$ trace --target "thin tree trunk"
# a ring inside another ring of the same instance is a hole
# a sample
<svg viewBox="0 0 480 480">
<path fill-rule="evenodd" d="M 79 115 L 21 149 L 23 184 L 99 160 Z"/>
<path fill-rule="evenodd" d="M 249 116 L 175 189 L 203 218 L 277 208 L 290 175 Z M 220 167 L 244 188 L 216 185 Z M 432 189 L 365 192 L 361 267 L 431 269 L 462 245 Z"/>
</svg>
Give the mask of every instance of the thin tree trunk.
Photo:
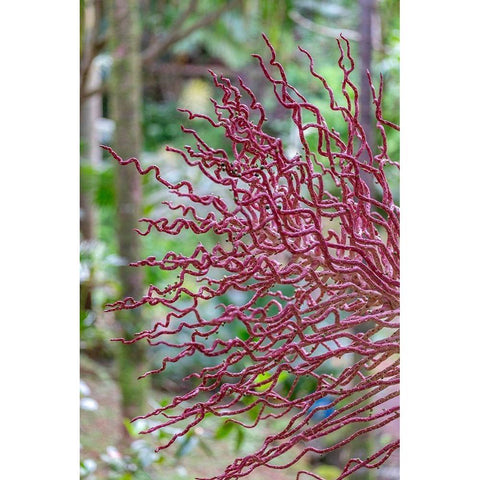
<svg viewBox="0 0 480 480">
<path fill-rule="evenodd" d="M 360 122 L 365 132 L 367 142 L 373 150 L 375 147 L 375 135 L 373 121 L 372 99 L 371 95 L 370 86 L 366 72 L 372 70 L 372 20 L 375 0 L 359 0 L 360 14 L 359 31 L 360 35 L 359 46 L 360 70 L 360 87 L 359 96 Z M 368 435 L 353 440 L 350 445 L 352 455 L 367 456 L 371 454 L 374 447 L 373 439 Z M 373 177 L 366 172 L 362 171 L 360 176 L 366 183 L 373 197 L 374 195 L 374 186 Z M 355 334 L 367 332 L 372 326 L 371 322 L 356 325 L 353 329 Z M 370 480 L 374 478 L 374 474 L 369 470 L 357 474 L 359 480 Z M 354 363 L 360 360 L 360 356 L 354 353 Z M 367 161 L 366 151 L 363 157 L 363 161 Z"/>
<path fill-rule="evenodd" d="M 96 120 L 102 115 L 101 95 L 97 94 L 80 103 L 80 127 L 81 149 L 81 161 L 83 165 L 98 165 L 101 160 L 101 154 L 100 143 L 95 125 Z M 97 215 L 94 198 L 94 191 L 89 181 L 83 181 L 80 190 L 80 241 L 91 243 L 97 239 Z M 94 3 L 86 2 L 82 11 L 82 49 L 90 52 L 95 36 L 95 31 L 98 21 Z M 80 312 L 90 312 L 94 307 L 92 303 L 93 293 L 93 272 L 91 272 L 90 279 L 81 283 L 80 290 Z M 88 89 L 96 89 L 101 83 L 101 78 L 98 66 L 93 59 L 85 79 Z"/>
<path fill-rule="evenodd" d="M 95 125 L 96 120 L 102 116 L 101 96 L 98 93 L 83 101 L 80 106 L 80 135 L 82 144 L 81 153 L 82 161 L 93 166 L 98 166 L 101 161 L 100 139 Z M 95 209 L 94 195 L 92 189 L 87 183 L 80 193 L 80 205 L 81 209 L 80 224 L 80 232 L 83 241 L 90 241 L 96 239 L 96 231 L 97 215 Z M 100 85 L 101 81 L 98 66 L 94 63 L 89 71 L 88 82 L 89 88 L 95 88 Z"/>
<path fill-rule="evenodd" d="M 113 147 L 122 157 L 139 157 L 142 147 L 141 128 L 141 97 L 142 93 L 140 39 L 140 22 L 138 1 L 132 0 L 110 0 L 111 49 L 113 60 L 111 75 L 109 100 L 111 109 L 111 117 L 115 122 L 115 129 Z M 127 266 L 129 263 L 140 258 L 140 245 L 138 235 L 133 231 L 133 227 L 141 216 L 142 188 L 141 178 L 132 166 L 117 168 L 116 179 L 116 193 L 117 197 L 116 216 L 116 230 L 119 254 L 125 261 L 125 265 L 119 268 L 119 277 L 122 288 L 122 296 L 142 297 L 143 289 L 143 270 Z M 137 381 L 137 376 L 145 371 L 148 357 L 143 343 L 136 343 L 127 347 L 118 343 L 116 351 L 118 363 L 123 415 L 130 419 L 145 409 L 148 379 Z M 140 310 L 128 310 L 118 313 L 117 318 L 123 338 L 131 338 L 133 334 L 143 329 L 141 314 Z"/>
<path fill-rule="evenodd" d="M 360 90 L 359 97 L 360 121 L 366 133 L 367 141 L 372 148 L 375 146 L 375 138 L 373 121 L 372 100 L 369 82 L 366 73 L 367 70 L 371 72 L 372 68 L 372 21 L 375 4 L 375 0 L 359 0 L 360 12 L 360 20 L 359 29 L 360 37 L 359 46 L 360 68 Z M 372 187 L 369 182 L 368 186 Z"/>
</svg>

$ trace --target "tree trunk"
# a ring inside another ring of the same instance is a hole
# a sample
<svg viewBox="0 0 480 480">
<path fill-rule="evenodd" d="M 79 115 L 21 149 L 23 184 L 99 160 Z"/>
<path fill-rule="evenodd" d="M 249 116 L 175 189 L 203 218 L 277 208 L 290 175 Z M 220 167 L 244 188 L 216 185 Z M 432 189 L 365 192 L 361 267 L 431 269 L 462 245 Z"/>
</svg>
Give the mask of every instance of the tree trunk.
<svg viewBox="0 0 480 480">
<path fill-rule="evenodd" d="M 359 112 L 360 122 L 365 132 L 367 142 L 374 151 L 375 148 L 375 135 L 373 121 L 372 99 L 369 82 L 366 73 L 367 69 L 370 73 L 372 69 L 372 20 L 374 9 L 374 0 L 359 0 L 360 14 L 359 32 L 360 34 L 359 47 L 360 69 Z M 372 437 L 368 434 L 355 439 L 350 443 L 349 447 L 352 456 L 365 457 L 372 454 L 374 450 L 374 442 Z M 360 175 L 363 181 L 365 181 L 373 197 L 375 192 L 373 178 L 372 176 L 363 170 Z M 372 327 L 372 323 L 368 322 L 355 326 L 353 330 L 355 334 L 361 333 L 365 333 Z M 357 473 L 358 480 L 372 480 L 376 476 L 369 470 Z M 360 357 L 356 352 L 354 355 L 354 364 L 360 360 Z M 367 161 L 368 157 L 365 151 L 364 153 L 362 161 Z"/>
<path fill-rule="evenodd" d="M 359 0 L 360 14 L 359 32 L 360 34 L 359 48 L 360 68 L 360 87 L 359 96 L 360 122 L 365 131 L 367 141 L 371 148 L 375 149 L 375 135 L 373 122 L 372 99 L 369 82 L 366 73 L 367 70 L 371 72 L 372 68 L 372 21 L 375 5 L 375 0 Z M 375 193 L 374 184 L 372 176 L 362 172 L 362 178 L 367 184 L 373 195 Z M 366 161 L 366 152 L 364 157 Z"/>
<path fill-rule="evenodd" d="M 135 0 L 109 0 L 109 17 L 111 29 L 111 50 L 113 57 L 109 95 L 111 117 L 115 123 L 113 147 L 119 155 L 126 158 L 134 156 L 138 158 L 142 149 L 141 126 L 141 100 L 142 96 L 140 28 L 139 5 Z M 132 165 L 117 168 L 116 177 L 116 232 L 118 244 L 118 252 L 125 262 L 124 266 L 119 267 L 119 277 L 123 296 L 141 297 L 143 292 L 143 270 L 127 266 L 140 258 L 140 247 L 139 236 L 132 230 L 141 216 L 142 188 L 142 180 Z M 128 346 L 117 344 L 116 352 L 118 363 L 123 415 L 130 419 L 144 411 L 146 400 L 148 379 L 138 381 L 137 377 L 147 369 L 147 352 L 144 344 L 136 343 Z M 140 310 L 126 310 L 118 313 L 117 318 L 122 337 L 131 338 L 133 334 L 144 329 Z"/>
<path fill-rule="evenodd" d="M 359 0 L 360 10 L 360 21 L 359 30 L 360 34 L 359 51 L 361 76 L 360 85 L 360 96 L 359 100 L 360 106 L 360 121 L 366 132 L 368 141 L 371 142 L 373 139 L 373 127 L 372 102 L 369 82 L 365 72 L 367 70 L 371 71 L 372 59 L 372 20 L 374 9 L 374 0 Z"/>
<path fill-rule="evenodd" d="M 96 98 L 92 97 L 81 104 L 80 111 L 81 160 L 82 164 L 90 165 L 94 165 L 99 158 L 95 150 L 100 151 L 99 144 L 101 142 L 96 141 L 96 134 L 94 126 L 94 116 L 102 116 L 97 107 Z M 93 243 L 97 237 L 97 213 L 95 208 L 94 191 L 90 181 L 81 181 L 80 198 L 80 238 L 81 242 Z M 93 309 L 92 297 L 93 299 L 93 272 L 91 272 L 90 278 L 80 284 L 80 312 L 87 312 Z"/>
<path fill-rule="evenodd" d="M 97 94 L 90 97 L 80 103 L 80 127 L 81 149 L 81 161 L 83 165 L 98 165 L 102 157 L 98 135 L 95 125 L 96 120 L 102 116 L 101 94 Z M 81 183 L 80 196 L 80 241 L 91 243 L 97 239 L 97 213 L 95 208 L 94 193 L 91 183 L 83 178 Z M 83 19 L 82 24 L 82 48 L 90 53 L 95 36 L 95 30 L 97 22 L 95 9 L 93 2 L 87 2 L 81 11 Z M 93 309 L 92 301 L 93 285 L 92 286 L 93 274 L 89 280 L 81 283 L 80 290 L 80 312 L 87 312 Z M 98 66 L 93 60 L 86 76 L 87 89 L 95 90 L 101 83 L 101 78 Z"/>
</svg>

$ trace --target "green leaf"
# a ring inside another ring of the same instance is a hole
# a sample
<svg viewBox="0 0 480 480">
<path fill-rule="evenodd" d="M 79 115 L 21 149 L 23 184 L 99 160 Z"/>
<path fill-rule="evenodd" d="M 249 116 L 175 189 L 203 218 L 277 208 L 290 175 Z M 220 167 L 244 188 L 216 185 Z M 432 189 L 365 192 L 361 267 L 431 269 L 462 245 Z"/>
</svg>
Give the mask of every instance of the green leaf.
<svg viewBox="0 0 480 480">
<path fill-rule="evenodd" d="M 249 410 L 248 409 L 248 414 L 251 420 L 256 420 L 259 414 L 261 408 L 261 404 L 257 404 Z"/>
<path fill-rule="evenodd" d="M 235 453 L 238 454 L 244 442 L 245 438 L 245 434 L 244 430 L 242 426 L 238 424 L 236 424 L 236 428 L 235 449 Z"/>
<path fill-rule="evenodd" d="M 324 480 L 335 480 L 340 476 L 342 472 L 338 467 L 330 465 L 322 465 L 316 469 L 315 473 L 324 478 Z"/>
<path fill-rule="evenodd" d="M 290 375 L 287 371 L 284 370 L 279 374 L 278 379 L 278 383 L 282 383 L 288 379 Z"/>
<path fill-rule="evenodd" d="M 249 405 L 253 403 L 256 399 L 257 398 L 252 395 L 244 395 L 241 400 L 245 405 Z"/>
<path fill-rule="evenodd" d="M 125 473 L 122 476 L 118 477 L 118 480 L 133 480 L 133 476 L 132 473 L 127 473 L 129 472 Z"/>
<path fill-rule="evenodd" d="M 235 424 L 234 423 L 227 420 L 218 428 L 215 434 L 215 438 L 218 439 L 222 439 L 227 437 L 234 428 Z"/>
<path fill-rule="evenodd" d="M 131 437 L 135 438 L 139 435 L 138 434 L 133 424 L 127 419 L 125 419 L 124 418 L 123 423 L 128 433 Z"/>
<path fill-rule="evenodd" d="M 257 375 L 257 376 L 255 380 L 256 383 L 260 383 L 265 381 L 271 378 L 273 376 L 268 372 L 267 372 Z M 270 386 L 271 382 L 269 382 L 262 385 L 257 386 L 254 388 L 258 391 L 263 391 L 267 390 Z"/>
<path fill-rule="evenodd" d="M 236 328 L 235 331 L 236 336 L 240 339 L 246 341 L 244 340 L 248 340 L 250 337 L 250 336 L 246 328 L 242 325 L 240 328 Z"/>
</svg>

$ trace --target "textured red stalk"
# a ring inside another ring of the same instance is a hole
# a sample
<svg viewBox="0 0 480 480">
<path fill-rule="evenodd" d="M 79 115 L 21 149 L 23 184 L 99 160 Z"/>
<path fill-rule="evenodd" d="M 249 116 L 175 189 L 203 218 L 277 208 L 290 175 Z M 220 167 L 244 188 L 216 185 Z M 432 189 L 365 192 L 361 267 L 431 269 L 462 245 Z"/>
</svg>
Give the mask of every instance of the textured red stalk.
<svg viewBox="0 0 480 480">
<path fill-rule="evenodd" d="M 288 467 L 308 452 L 324 454 L 345 445 L 362 435 L 376 431 L 399 417 L 398 402 L 391 401 L 399 394 L 399 215 L 384 170 L 385 165 L 399 166 L 389 158 L 385 128 L 399 128 L 381 117 L 382 78 L 378 94 L 369 76 L 381 146 L 367 145 L 365 133 L 359 122 L 358 91 L 350 78 L 354 65 L 347 40 L 339 41 L 340 57 L 338 64 L 343 72 L 342 106 L 323 77 L 315 71 L 311 54 L 300 48 L 308 58 L 310 72 L 330 98 L 330 108 L 343 117 L 348 133 L 340 134 L 329 127 L 321 112 L 290 84 L 270 42 L 264 37 L 272 55 L 268 62 L 254 54 L 267 80 L 272 84 L 276 98 L 296 126 L 302 151 L 292 157 L 286 154 L 282 141 L 265 133 L 266 114 L 262 105 L 240 78 L 238 89 L 226 78 L 212 74 L 214 84 L 224 92 L 221 101 L 214 103 L 216 119 L 186 110 L 190 119 L 204 119 L 214 128 L 223 129 L 234 154 L 207 146 L 194 129 L 182 129 L 196 139 L 196 148 L 168 149 L 179 154 L 189 166 L 198 168 L 213 183 L 226 187 L 227 196 L 197 194 L 193 185 L 186 180 L 173 184 L 165 179 L 156 165 L 143 169 L 135 157 L 125 160 L 104 146 L 121 165 L 133 163 L 142 176 L 152 172 L 180 203 L 166 202 L 176 218 L 140 219 L 146 228 L 136 231 L 143 236 L 156 231 L 173 236 L 187 229 L 197 234 L 215 232 L 219 242 L 209 251 L 200 242 L 190 257 L 170 251 L 161 259 L 152 256 L 133 264 L 177 271 L 177 282 L 164 288 L 151 285 L 142 299 L 127 298 L 107 306 L 114 310 L 161 304 L 170 309 L 164 320 L 124 344 L 146 339 L 151 345 L 168 345 L 179 353 L 163 359 L 161 367 L 142 376 L 161 372 L 169 365 L 197 352 L 218 361 L 186 377 L 196 379 L 197 387 L 173 399 L 170 404 L 141 417 L 164 416 L 160 423 L 145 432 L 180 423 L 180 431 L 157 450 L 168 447 L 202 421 L 207 413 L 227 418 L 249 429 L 268 418 L 284 418 L 288 420 L 282 430 L 265 438 L 257 452 L 235 460 L 215 480 L 243 478 L 262 464 L 275 469 Z M 396 439 L 364 459 L 354 458 L 347 462 L 339 479 L 361 468 L 377 468 L 400 446 Z M 223 325 L 241 321 L 249 337 L 222 339 L 216 335 Z M 247 292 L 249 300 L 240 305 L 219 304 L 218 296 L 236 291 Z M 292 394 L 301 377 L 314 379 L 317 389 L 300 399 Z M 204 318 L 198 307 L 205 299 L 222 312 L 214 318 Z M 258 413 L 252 425 L 243 424 L 236 416 L 253 409 Z M 284 372 L 293 380 L 290 392 L 281 393 L 279 376 Z M 297 457 L 281 464 L 279 456 L 295 447 L 301 447 Z M 344 360 L 341 374 L 324 373 L 327 365 Z M 379 189 L 374 197 L 363 179 L 370 176 Z M 335 432 L 342 433 L 325 447 L 322 439 Z M 194 277 L 199 287 L 194 291 L 185 285 L 188 278 Z M 313 418 L 328 408 L 330 413 L 318 421 Z M 189 341 L 178 341 L 178 333 L 187 333 Z M 307 139 L 314 131 L 316 140 L 315 148 Z M 317 474 L 299 471 L 297 478 L 302 474 L 321 479 Z M 219 268 L 225 272 L 223 278 L 211 273 Z M 289 295 L 281 286 L 292 285 Z"/>
</svg>

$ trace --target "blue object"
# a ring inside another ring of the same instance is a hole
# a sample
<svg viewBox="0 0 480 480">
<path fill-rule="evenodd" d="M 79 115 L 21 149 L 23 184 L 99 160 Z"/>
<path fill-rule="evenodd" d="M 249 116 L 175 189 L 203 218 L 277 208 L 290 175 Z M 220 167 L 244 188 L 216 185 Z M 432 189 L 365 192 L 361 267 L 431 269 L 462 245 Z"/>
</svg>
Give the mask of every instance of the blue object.
<svg viewBox="0 0 480 480">
<path fill-rule="evenodd" d="M 327 418 L 334 413 L 335 409 L 332 405 L 332 407 L 324 409 L 317 409 L 311 418 L 315 421 L 319 422 Z M 319 407 L 324 407 L 329 405 L 333 402 L 332 398 L 327 396 L 317 400 L 313 403 L 311 407 L 309 407 L 308 412 L 312 412 Z"/>
</svg>

